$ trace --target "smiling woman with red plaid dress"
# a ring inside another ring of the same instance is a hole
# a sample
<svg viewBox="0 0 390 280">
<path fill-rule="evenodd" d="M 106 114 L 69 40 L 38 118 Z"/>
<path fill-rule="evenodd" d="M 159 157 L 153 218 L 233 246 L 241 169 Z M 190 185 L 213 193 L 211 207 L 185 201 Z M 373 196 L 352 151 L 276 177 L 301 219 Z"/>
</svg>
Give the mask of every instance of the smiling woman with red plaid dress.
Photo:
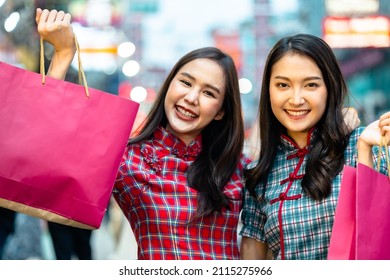
<svg viewBox="0 0 390 280">
<path fill-rule="evenodd" d="M 130 140 L 123 156 L 113 193 L 115 198 L 132 227 L 138 246 L 138 259 L 238 259 L 237 229 L 242 202 L 243 184 L 242 179 L 243 165 L 248 162 L 242 154 L 244 138 L 244 130 L 237 73 L 232 58 L 216 48 L 206 47 L 191 52 L 181 58 L 173 68 L 163 84 L 154 105 L 136 137 Z M 71 15 L 62 11 L 37 9 L 38 31 L 43 40 L 53 44 L 55 51 L 47 74 L 60 80 L 64 78 L 75 53 L 74 34 L 70 23 Z"/>
<path fill-rule="evenodd" d="M 246 160 L 241 154 L 243 143 L 243 127 L 237 75 L 232 59 L 216 48 L 203 48 L 191 52 L 178 61 L 167 78 L 140 134 L 135 138 L 130 140 L 122 161 L 114 190 L 114 196 L 130 223 L 138 244 L 138 259 L 239 259 L 239 253 L 237 245 L 237 228 L 242 202 L 242 170 Z"/>
</svg>

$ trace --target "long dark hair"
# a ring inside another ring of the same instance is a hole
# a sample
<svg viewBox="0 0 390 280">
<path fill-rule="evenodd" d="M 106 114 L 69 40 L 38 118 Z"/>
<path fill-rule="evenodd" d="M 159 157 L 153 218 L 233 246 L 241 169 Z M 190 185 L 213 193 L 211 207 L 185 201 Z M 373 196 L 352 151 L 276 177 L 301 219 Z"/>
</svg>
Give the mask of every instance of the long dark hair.
<svg viewBox="0 0 390 280">
<path fill-rule="evenodd" d="M 129 144 L 136 143 L 147 139 L 151 139 L 156 128 L 160 126 L 167 127 L 167 119 L 164 107 L 164 100 L 171 82 L 181 68 L 188 63 L 196 59 L 209 59 L 218 63 L 224 73 L 225 81 L 225 96 L 221 110 L 225 111 L 222 120 L 214 120 L 203 129 L 202 134 L 202 151 L 198 157 L 189 168 L 187 176 L 188 184 L 199 191 L 198 202 L 197 217 L 201 217 L 209 215 L 214 212 L 219 212 L 224 208 L 229 208 L 229 198 L 222 193 L 223 189 L 230 179 L 238 164 L 243 147 L 244 137 L 244 130 L 237 71 L 232 58 L 218 49 L 213 47 L 206 47 L 192 51 L 181 58 L 175 65 L 164 82 L 159 92 L 159 94 L 139 134 L 134 138 L 129 140 Z"/>
<path fill-rule="evenodd" d="M 309 154 L 304 177 L 302 181 L 302 187 L 305 193 L 318 201 L 330 195 L 332 179 L 342 170 L 344 162 L 344 151 L 348 143 L 349 133 L 344 121 L 342 110 L 343 105 L 348 93 L 347 87 L 336 58 L 330 47 L 322 39 L 312 35 L 304 34 L 299 34 L 283 38 L 277 42 L 270 52 L 266 62 L 262 83 L 259 109 L 260 153 L 256 166 L 245 171 L 246 181 L 246 187 L 255 196 L 255 186 L 259 185 L 264 188 L 277 151 L 277 147 L 280 143 L 280 135 L 286 132 L 283 126 L 274 115 L 271 108 L 269 87 L 271 74 L 273 65 L 289 52 L 303 55 L 313 60 L 321 71 L 325 82 L 328 94 L 326 109 L 322 117 L 317 124 L 318 132 Z"/>
</svg>

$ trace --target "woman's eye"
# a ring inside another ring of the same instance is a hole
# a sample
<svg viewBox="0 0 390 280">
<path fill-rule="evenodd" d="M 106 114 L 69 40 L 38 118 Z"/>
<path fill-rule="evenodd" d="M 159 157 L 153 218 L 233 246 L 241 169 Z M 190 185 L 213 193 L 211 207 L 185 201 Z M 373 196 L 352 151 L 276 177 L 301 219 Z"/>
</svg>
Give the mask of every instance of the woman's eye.
<svg viewBox="0 0 390 280">
<path fill-rule="evenodd" d="M 284 88 L 289 86 L 285 83 L 277 83 L 276 86 L 280 88 Z"/>
<path fill-rule="evenodd" d="M 214 93 L 213 93 L 209 91 L 205 91 L 205 95 L 212 97 L 215 97 Z"/>
<path fill-rule="evenodd" d="M 316 83 L 310 83 L 306 85 L 309 87 L 318 87 L 318 84 Z"/>
<path fill-rule="evenodd" d="M 192 85 L 188 82 L 184 80 L 180 80 L 181 83 L 187 86 L 191 86 Z"/>
</svg>

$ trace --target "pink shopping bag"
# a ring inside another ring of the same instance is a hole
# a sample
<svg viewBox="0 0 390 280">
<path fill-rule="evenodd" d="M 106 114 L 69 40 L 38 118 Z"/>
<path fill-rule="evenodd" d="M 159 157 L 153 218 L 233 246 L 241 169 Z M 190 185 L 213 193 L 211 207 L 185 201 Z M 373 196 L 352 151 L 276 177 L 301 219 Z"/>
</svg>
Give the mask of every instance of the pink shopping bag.
<svg viewBox="0 0 390 280">
<path fill-rule="evenodd" d="M 356 259 L 363 260 L 390 260 L 390 221 L 389 217 L 390 209 L 390 182 L 389 177 L 377 171 L 362 164 L 358 164 L 357 171 L 357 184 L 356 241 Z"/>
<path fill-rule="evenodd" d="M 335 213 L 335 216 L 327 259 L 332 260 L 346 260 L 355 259 L 356 227 L 356 168 L 344 165 L 340 191 L 337 205 Z"/>
<path fill-rule="evenodd" d="M 72 226 L 93 229 L 99 228 L 110 198 L 119 165 L 135 119 L 139 104 L 127 99 L 90 88 L 89 93 L 90 97 L 86 96 L 84 86 L 47 77 L 43 86 L 41 74 L 28 71 L 0 62 L 0 206 L 48 220 Z"/>
<path fill-rule="evenodd" d="M 378 163 L 378 171 L 359 163 L 356 168 L 344 166 L 342 182 L 338 202 L 336 209 L 334 223 L 328 253 L 328 259 L 349 260 L 353 259 L 362 260 L 390 260 L 390 221 L 387 214 L 390 213 L 390 178 L 379 172 L 381 156 L 383 145 L 379 148 Z M 390 171 L 390 161 L 387 147 L 385 147 L 386 155 L 387 170 Z"/>
</svg>

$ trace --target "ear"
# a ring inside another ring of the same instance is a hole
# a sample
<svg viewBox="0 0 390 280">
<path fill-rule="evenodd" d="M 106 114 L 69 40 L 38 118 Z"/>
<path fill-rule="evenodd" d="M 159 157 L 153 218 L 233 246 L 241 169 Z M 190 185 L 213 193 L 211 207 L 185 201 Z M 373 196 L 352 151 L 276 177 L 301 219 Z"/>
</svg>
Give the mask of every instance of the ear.
<svg viewBox="0 0 390 280">
<path fill-rule="evenodd" d="M 223 112 L 225 111 L 221 109 L 214 118 L 214 120 L 221 120 L 223 117 L 225 112 Z"/>
</svg>

